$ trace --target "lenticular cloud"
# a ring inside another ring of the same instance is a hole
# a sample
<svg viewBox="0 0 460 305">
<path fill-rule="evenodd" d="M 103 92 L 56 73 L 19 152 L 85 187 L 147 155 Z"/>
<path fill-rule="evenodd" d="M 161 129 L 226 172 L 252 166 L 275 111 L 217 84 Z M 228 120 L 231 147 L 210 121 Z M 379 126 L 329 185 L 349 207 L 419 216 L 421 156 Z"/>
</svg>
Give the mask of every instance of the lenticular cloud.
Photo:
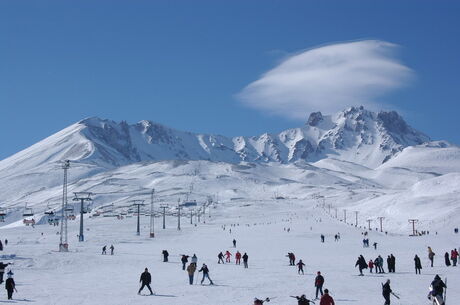
<svg viewBox="0 0 460 305">
<path fill-rule="evenodd" d="M 384 41 L 372 40 L 333 44 L 303 51 L 291 56 L 284 60 L 277 66 L 264 74 L 257 80 L 245 87 L 238 95 L 242 102 L 249 106 L 275 114 L 295 119 L 304 119 L 307 112 L 320 110 L 327 113 L 335 112 L 351 105 L 363 105 L 369 108 L 375 108 L 382 106 L 377 102 L 377 98 L 390 91 L 406 85 L 412 75 L 412 71 L 395 58 L 394 53 L 398 46 Z"/>
</svg>

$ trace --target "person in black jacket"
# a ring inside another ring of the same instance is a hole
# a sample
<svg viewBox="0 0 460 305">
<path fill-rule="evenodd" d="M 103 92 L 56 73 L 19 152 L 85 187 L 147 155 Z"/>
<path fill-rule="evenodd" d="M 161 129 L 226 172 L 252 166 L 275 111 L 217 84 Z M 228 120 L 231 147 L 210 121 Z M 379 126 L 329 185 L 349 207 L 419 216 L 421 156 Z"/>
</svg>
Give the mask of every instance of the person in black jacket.
<svg viewBox="0 0 460 305">
<path fill-rule="evenodd" d="M 163 256 L 163 262 L 168 262 L 168 260 L 169 254 L 167 250 L 163 250 L 162 252 Z"/>
<path fill-rule="evenodd" d="M 15 287 L 15 283 L 13 277 L 13 273 L 14 272 L 10 271 L 7 273 L 8 277 L 5 283 L 5 288 L 7 291 L 9 301 L 10 300 L 12 299 L 13 293 L 14 291 L 18 292 L 17 291 Z"/>
<path fill-rule="evenodd" d="M 149 289 L 151 295 L 153 295 L 154 294 L 150 286 L 151 280 L 151 275 L 148 271 L 148 268 L 145 268 L 145 271 L 141 274 L 140 279 L 141 284 L 142 284 L 138 292 L 138 294 L 141 294 L 141 292 L 145 286 Z"/>
<path fill-rule="evenodd" d="M 446 288 L 446 286 L 445 284 L 437 274 L 431 284 L 432 289 L 432 295 L 435 296 L 443 296 L 444 288 Z"/>
<path fill-rule="evenodd" d="M 244 253 L 243 257 L 242 255 L 244 266 L 244 268 L 248 268 L 248 257 L 247 253 Z"/>
<path fill-rule="evenodd" d="M 223 259 L 224 256 L 222 252 L 221 251 L 218 255 L 218 263 L 219 265 L 222 261 L 222 264 L 226 264 L 225 263 Z"/>
<path fill-rule="evenodd" d="M 200 272 L 203 272 L 203 277 L 201 281 L 201 283 L 202 285 L 206 277 L 210 282 L 210 285 L 214 285 L 213 282 L 209 276 L 209 270 L 206 264 L 203 264 L 202 268 L 198 271 Z"/>
<path fill-rule="evenodd" d="M 317 277 L 315 279 L 316 295 L 316 299 L 318 299 L 318 294 L 320 291 L 321 297 L 323 294 L 323 289 L 322 289 L 324 282 L 324 277 L 322 276 L 320 271 L 317 272 Z"/>
<path fill-rule="evenodd" d="M 360 276 L 363 276 L 362 270 L 368 268 L 368 266 L 365 259 L 361 254 L 358 258 L 358 260 L 356 262 L 355 267 L 358 266 L 360 272 Z"/>
<path fill-rule="evenodd" d="M 188 263 L 188 257 L 190 256 L 184 255 L 183 254 L 181 259 L 182 265 L 182 270 L 185 270 L 186 266 L 187 261 Z"/>
<path fill-rule="evenodd" d="M 388 279 L 384 285 L 382 287 L 382 294 L 385 300 L 385 301 L 384 305 L 390 305 L 390 295 L 392 291 L 390 285 L 390 280 Z"/>
<path fill-rule="evenodd" d="M 421 274 L 421 271 L 422 267 L 420 258 L 419 258 L 416 254 L 414 258 L 415 268 L 416 274 Z"/>
<path fill-rule="evenodd" d="M 299 297 L 300 296 L 290 296 L 297 299 L 298 303 L 298 305 L 310 305 L 310 302 L 314 303 L 314 302 L 306 298 L 305 294 L 303 294 Z"/>
</svg>

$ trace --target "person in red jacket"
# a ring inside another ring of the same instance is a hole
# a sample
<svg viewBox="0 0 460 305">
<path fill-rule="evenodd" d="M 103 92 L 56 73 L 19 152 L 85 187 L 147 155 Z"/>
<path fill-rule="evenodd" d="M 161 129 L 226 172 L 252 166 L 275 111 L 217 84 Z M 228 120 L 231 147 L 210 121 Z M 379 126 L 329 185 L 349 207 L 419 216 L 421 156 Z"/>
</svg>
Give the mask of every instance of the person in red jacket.
<svg viewBox="0 0 460 305">
<path fill-rule="evenodd" d="M 333 298 L 329 295 L 329 293 L 328 289 L 326 289 L 324 290 L 324 294 L 321 298 L 320 303 L 319 305 L 335 305 Z"/>
<path fill-rule="evenodd" d="M 372 273 L 373 272 L 374 264 L 373 260 L 370 260 L 368 264 L 369 270 L 370 268 L 370 273 Z"/>
<path fill-rule="evenodd" d="M 241 255 L 241 254 L 238 250 L 236 254 L 235 253 L 236 263 L 238 265 L 240 265 Z"/>
<path fill-rule="evenodd" d="M 453 263 L 453 266 L 456 266 L 457 265 L 457 261 L 459 254 L 457 250 L 458 249 L 455 249 L 451 251 L 451 259 Z"/>
<path fill-rule="evenodd" d="M 226 262 L 230 263 L 229 262 L 231 261 L 230 258 L 232 255 L 227 249 L 225 256 L 226 256 Z"/>
</svg>

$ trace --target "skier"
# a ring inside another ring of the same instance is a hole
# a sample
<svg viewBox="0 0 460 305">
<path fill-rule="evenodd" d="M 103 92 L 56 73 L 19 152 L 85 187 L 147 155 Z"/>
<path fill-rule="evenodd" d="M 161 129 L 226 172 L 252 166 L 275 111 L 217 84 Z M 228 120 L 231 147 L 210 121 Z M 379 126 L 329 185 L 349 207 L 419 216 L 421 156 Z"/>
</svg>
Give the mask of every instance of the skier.
<svg viewBox="0 0 460 305">
<path fill-rule="evenodd" d="M 315 280 L 316 294 L 316 298 L 314 299 L 318 299 L 318 292 L 320 292 L 321 296 L 323 296 L 323 292 L 322 288 L 324 283 L 324 277 L 322 276 L 320 271 L 318 271 Z"/>
<path fill-rule="evenodd" d="M 444 256 L 445 258 L 445 262 L 446 266 L 450 266 L 451 264 L 449 257 L 449 253 L 447 251 Z"/>
<path fill-rule="evenodd" d="M 151 295 L 153 295 L 154 294 L 150 286 L 151 280 L 151 275 L 148 271 L 148 268 L 145 268 L 145 271 L 141 274 L 140 279 L 141 284 L 142 284 L 138 292 L 138 296 L 139 294 L 140 296 L 141 292 L 145 286 L 149 289 Z"/>
<path fill-rule="evenodd" d="M 355 267 L 358 266 L 360 274 L 360 276 L 363 276 L 362 270 L 368 268 L 367 264 L 363 256 L 361 254 L 358 258 L 358 259 L 355 264 Z"/>
<path fill-rule="evenodd" d="M 4 264 L 2 263 L 4 262 L 0 262 L 0 284 L 3 283 L 3 278 L 5 270 L 5 269 L 9 264 L 10 266 L 10 263 Z"/>
<path fill-rule="evenodd" d="M 191 263 L 187 268 L 187 270 L 189 277 L 189 284 L 192 285 L 193 285 L 194 279 L 194 274 L 196 270 L 196 265 L 195 263 Z"/>
<path fill-rule="evenodd" d="M 196 254 L 193 254 L 192 258 L 191 259 L 191 263 L 194 263 L 196 266 L 197 262 L 197 258 Z"/>
<path fill-rule="evenodd" d="M 7 274 L 7 278 L 8 277 L 5 283 L 5 289 L 7 290 L 8 300 L 12 300 L 13 292 L 14 291 L 18 292 L 17 291 L 15 287 L 15 282 L 13 278 L 14 273 L 10 270 Z"/>
<path fill-rule="evenodd" d="M 368 264 L 369 270 L 370 268 L 370 273 L 373 273 L 374 263 L 372 260 L 373 259 L 371 259 Z"/>
<path fill-rule="evenodd" d="M 373 245 L 375 250 L 377 250 L 377 242 L 374 242 Z"/>
<path fill-rule="evenodd" d="M 106 255 L 106 250 L 107 246 L 105 246 L 107 245 L 103 246 L 102 251 L 102 255 Z"/>
<path fill-rule="evenodd" d="M 385 301 L 384 305 L 390 305 L 390 295 L 392 292 L 390 285 L 390 280 L 388 279 L 385 284 L 382 284 L 382 294 L 385 300 Z"/>
<path fill-rule="evenodd" d="M 241 258 L 241 254 L 238 250 L 235 255 L 236 260 L 236 264 L 239 265 L 240 265 Z"/>
<path fill-rule="evenodd" d="M 309 305 L 311 301 L 313 304 L 314 302 L 306 298 L 305 294 L 303 294 L 299 297 L 300 296 L 291 296 L 292 298 L 296 298 L 298 301 L 298 305 Z"/>
<path fill-rule="evenodd" d="M 437 274 L 431 284 L 430 289 L 431 291 L 429 295 L 429 299 L 433 301 L 433 304 L 442 305 L 444 304 L 443 294 L 444 292 L 444 288 L 446 288 L 445 284 Z"/>
<path fill-rule="evenodd" d="M 224 256 L 222 252 L 221 251 L 218 255 L 218 264 L 220 264 L 222 262 L 223 265 L 225 263 L 223 259 Z"/>
<path fill-rule="evenodd" d="M 293 266 L 295 266 L 295 257 L 294 253 L 290 252 L 291 253 L 287 253 L 289 254 L 287 255 L 290 261 L 290 265 Z"/>
<path fill-rule="evenodd" d="M 114 247 L 112 244 L 110 248 L 111 252 L 111 256 L 112 255 L 114 254 Z"/>
<path fill-rule="evenodd" d="M 190 257 L 186 255 L 182 255 L 181 259 L 182 265 L 182 270 L 185 270 L 186 266 L 187 261 L 188 263 L 188 257 Z"/>
<path fill-rule="evenodd" d="M 303 275 L 304 273 L 303 266 L 304 266 L 306 265 L 302 262 L 301 258 L 297 264 L 298 268 L 298 273 L 299 275 L 301 271 Z"/>
<path fill-rule="evenodd" d="M 453 266 L 456 266 L 457 264 L 457 262 L 459 254 L 456 248 L 455 249 L 451 251 L 451 257 L 453 264 Z"/>
<path fill-rule="evenodd" d="M 233 239 L 233 247 L 236 248 L 236 239 Z"/>
<path fill-rule="evenodd" d="M 244 268 L 248 268 L 248 257 L 247 253 L 244 253 L 243 257 L 242 255 L 244 266 Z"/>
<path fill-rule="evenodd" d="M 209 276 L 209 270 L 206 264 L 203 264 L 202 268 L 198 271 L 201 272 L 203 272 L 203 277 L 201 281 L 201 283 L 202 285 L 206 277 L 210 282 L 210 285 L 214 285 L 214 284 L 210 277 Z"/>
<path fill-rule="evenodd" d="M 321 235 L 321 242 L 324 243 L 325 239 L 325 237 L 322 233 Z"/>
<path fill-rule="evenodd" d="M 324 295 L 322 296 L 320 301 L 320 305 L 335 305 L 333 298 L 329 295 L 329 293 L 328 289 L 325 289 L 324 291 Z"/>
<path fill-rule="evenodd" d="M 421 274 L 421 271 L 422 267 L 420 258 L 419 258 L 416 254 L 414 258 L 415 268 L 416 274 Z"/>
<path fill-rule="evenodd" d="M 226 257 L 226 262 L 230 263 L 231 262 L 230 257 L 233 255 L 227 250 L 225 255 Z"/>
<path fill-rule="evenodd" d="M 163 258 L 163 262 L 168 262 L 168 260 L 169 254 L 167 250 L 163 250 L 162 252 Z"/>
<path fill-rule="evenodd" d="M 3 251 L 3 245 L 1 239 L 0 242 L 0 251 Z"/>
<path fill-rule="evenodd" d="M 8 242 L 7 238 L 6 240 L 5 238 L 5 246 L 7 246 Z"/>
<path fill-rule="evenodd" d="M 433 267 L 434 258 L 435 254 L 432 250 L 431 247 L 428 247 L 428 257 L 431 263 L 431 267 Z"/>
<path fill-rule="evenodd" d="M 391 258 L 389 254 L 387 257 L 387 264 L 388 272 L 391 273 L 392 271 Z"/>
</svg>

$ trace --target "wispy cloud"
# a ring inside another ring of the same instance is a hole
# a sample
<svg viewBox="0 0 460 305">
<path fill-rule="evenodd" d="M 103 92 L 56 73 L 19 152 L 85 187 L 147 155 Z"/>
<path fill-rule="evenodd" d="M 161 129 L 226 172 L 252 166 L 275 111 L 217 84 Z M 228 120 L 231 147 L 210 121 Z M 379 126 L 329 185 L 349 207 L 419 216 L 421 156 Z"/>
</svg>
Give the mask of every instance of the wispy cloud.
<svg viewBox="0 0 460 305">
<path fill-rule="evenodd" d="M 286 58 L 277 66 L 264 74 L 257 80 L 245 87 L 238 95 L 239 99 L 248 106 L 274 114 L 296 119 L 304 119 L 309 112 L 319 110 L 329 114 L 343 109 L 351 105 L 362 105 L 372 109 L 381 108 L 382 104 L 378 102 L 378 98 L 390 91 L 406 85 L 413 73 L 410 69 L 397 60 L 395 53 L 398 46 L 389 42 L 374 40 L 341 43 L 318 47 L 300 52 Z"/>
</svg>

